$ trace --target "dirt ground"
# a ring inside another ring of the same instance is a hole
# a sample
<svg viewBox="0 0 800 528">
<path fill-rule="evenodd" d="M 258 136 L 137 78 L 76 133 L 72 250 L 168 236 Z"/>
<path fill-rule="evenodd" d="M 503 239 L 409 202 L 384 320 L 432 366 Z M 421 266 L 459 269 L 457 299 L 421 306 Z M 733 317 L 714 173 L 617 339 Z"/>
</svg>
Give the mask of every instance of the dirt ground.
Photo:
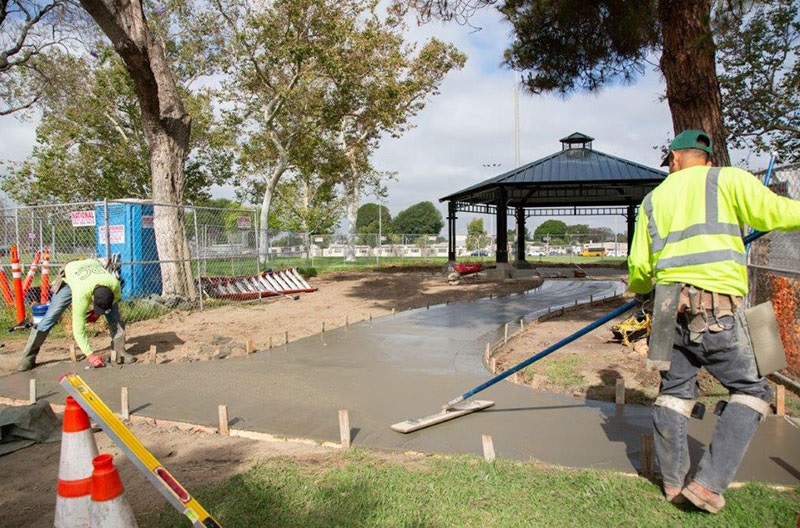
<svg viewBox="0 0 800 528">
<path fill-rule="evenodd" d="M 490 280 L 478 277 L 457 285 L 449 285 L 445 275 L 435 270 L 385 270 L 372 272 L 342 272 L 310 280 L 319 291 L 301 294 L 297 302 L 284 297 L 193 313 L 175 312 L 159 319 L 131 324 L 128 328 L 128 350 L 147 362 L 151 344 L 157 346 L 158 362 L 212 360 L 245 354 L 248 339 L 252 340 L 256 351 L 282 344 L 288 332 L 289 341 L 321 332 L 323 322 L 328 329 L 398 311 L 450 302 L 471 300 L 529 290 L 539 283 L 537 278 Z M 337 450 L 312 444 L 277 441 L 264 442 L 136 422 L 131 429 L 188 489 L 212 484 L 244 470 L 260 459 L 279 456 L 316 458 L 337 457 Z M 58 469 L 60 443 L 36 445 L 0 458 L 0 491 L 0 526 L 52 526 Z M 579 396 L 613 399 L 616 377 L 624 377 L 628 392 L 640 390 L 652 382 L 653 374 L 645 371 L 642 356 L 612 340 L 608 324 L 556 353 L 563 358 L 577 357 L 584 380 L 560 389 L 549 382 L 558 375 L 544 370 L 523 379 L 544 390 L 566 391 Z M 495 357 L 499 368 L 517 363 L 615 308 L 612 303 L 571 311 L 539 324 L 531 324 Z M 100 451 L 114 453 L 127 490 L 126 495 L 137 514 L 162 508 L 166 502 L 101 431 L 95 434 Z M 12 372 L 25 340 L 7 340 L 0 349 L 0 375 Z M 68 354 L 70 339 L 47 340 L 40 361 L 64 361 Z M 108 333 L 99 327 L 91 342 L 99 351 L 108 353 Z M 401 461 L 417 455 L 399 455 L 390 455 Z"/>
</svg>

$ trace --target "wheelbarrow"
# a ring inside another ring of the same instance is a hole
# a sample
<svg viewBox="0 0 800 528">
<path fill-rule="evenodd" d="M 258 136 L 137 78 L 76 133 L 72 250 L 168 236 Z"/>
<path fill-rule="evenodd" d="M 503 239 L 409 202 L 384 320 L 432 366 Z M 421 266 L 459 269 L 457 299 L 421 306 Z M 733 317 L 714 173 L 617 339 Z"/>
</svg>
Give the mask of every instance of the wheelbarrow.
<svg viewBox="0 0 800 528">
<path fill-rule="evenodd" d="M 457 284 L 462 280 L 477 278 L 474 276 L 482 270 L 482 263 L 455 263 L 451 266 L 453 271 L 448 276 L 448 282 L 451 284 Z"/>
</svg>

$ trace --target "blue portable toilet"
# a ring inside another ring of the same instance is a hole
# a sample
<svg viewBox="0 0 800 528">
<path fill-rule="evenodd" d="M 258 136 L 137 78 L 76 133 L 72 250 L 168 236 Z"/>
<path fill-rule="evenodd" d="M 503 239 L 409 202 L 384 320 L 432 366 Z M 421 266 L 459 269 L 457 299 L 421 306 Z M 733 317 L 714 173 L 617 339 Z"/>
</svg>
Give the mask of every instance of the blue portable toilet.
<svg viewBox="0 0 800 528">
<path fill-rule="evenodd" d="M 117 253 L 121 255 L 121 276 L 124 282 L 122 289 L 122 296 L 124 300 L 162 293 L 162 282 L 153 224 L 153 206 L 150 202 L 139 200 L 127 200 L 108 204 L 108 232 L 111 256 Z M 105 208 L 103 204 L 98 204 L 95 209 L 96 223 L 96 253 L 99 258 L 106 258 L 106 239 Z"/>
</svg>

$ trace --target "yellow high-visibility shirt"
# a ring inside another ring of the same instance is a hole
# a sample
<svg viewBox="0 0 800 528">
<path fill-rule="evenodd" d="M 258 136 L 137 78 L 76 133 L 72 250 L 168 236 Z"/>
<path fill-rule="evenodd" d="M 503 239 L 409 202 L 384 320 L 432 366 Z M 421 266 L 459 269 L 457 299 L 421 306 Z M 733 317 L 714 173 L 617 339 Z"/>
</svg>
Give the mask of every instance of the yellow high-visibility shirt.
<svg viewBox="0 0 800 528">
<path fill-rule="evenodd" d="M 76 343 L 84 354 L 88 355 L 92 353 L 92 349 L 89 343 L 86 331 L 86 313 L 92 305 L 92 296 L 95 286 L 105 286 L 112 290 L 115 303 L 121 301 L 121 292 L 120 283 L 115 276 L 108 272 L 98 260 L 89 258 L 68 262 L 65 266 L 65 282 L 70 286 L 72 295 L 72 319 L 73 333 Z"/>
<path fill-rule="evenodd" d="M 745 224 L 761 231 L 800 229 L 800 201 L 778 196 L 749 172 L 733 167 L 717 167 L 695 166 L 672 173 L 644 199 L 638 213 L 634 235 L 628 258 L 629 278 L 628 289 L 634 293 L 650 293 L 654 284 L 685 283 L 710 291 L 744 297 L 748 290 L 745 250 L 743 240 Z"/>
</svg>

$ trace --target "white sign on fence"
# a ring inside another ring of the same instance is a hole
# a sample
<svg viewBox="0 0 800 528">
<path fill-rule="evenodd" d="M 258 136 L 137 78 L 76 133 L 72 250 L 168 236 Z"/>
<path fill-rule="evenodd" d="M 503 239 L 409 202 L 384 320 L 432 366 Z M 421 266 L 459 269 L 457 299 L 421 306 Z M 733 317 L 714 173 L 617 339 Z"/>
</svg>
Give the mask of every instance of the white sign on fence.
<svg viewBox="0 0 800 528">
<path fill-rule="evenodd" d="M 112 244 L 125 244 L 125 234 L 124 225 L 109 225 L 109 242 Z M 100 243 L 104 244 L 106 240 L 106 230 L 105 226 L 100 226 L 99 231 Z"/>
<path fill-rule="evenodd" d="M 237 224 L 239 229 L 250 229 L 251 227 L 251 221 L 250 217 L 243 216 L 239 216 L 238 218 L 237 216 Z"/>
<path fill-rule="evenodd" d="M 95 210 L 89 210 L 87 211 L 72 211 L 70 214 L 71 223 L 73 227 L 88 226 L 92 226 L 92 227 L 96 225 L 95 214 Z"/>
<path fill-rule="evenodd" d="M 141 227 L 144 229 L 153 229 L 154 227 L 153 220 L 153 216 L 151 215 L 142 215 L 141 220 Z"/>
</svg>

